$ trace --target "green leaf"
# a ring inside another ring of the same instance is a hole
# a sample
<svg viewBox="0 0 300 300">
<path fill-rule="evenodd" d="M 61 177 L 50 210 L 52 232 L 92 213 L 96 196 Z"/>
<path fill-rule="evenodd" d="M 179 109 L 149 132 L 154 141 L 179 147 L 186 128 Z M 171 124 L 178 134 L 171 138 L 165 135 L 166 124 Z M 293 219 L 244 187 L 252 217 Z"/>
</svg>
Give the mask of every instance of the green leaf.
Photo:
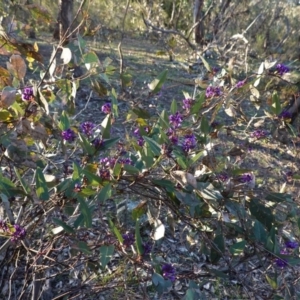
<svg viewBox="0 0 300 300">
<path fill-rule="evenodd" d="M 117 96 L 116 92 L 114 88 L 112 88 L 112 90 L 110 94 L 111 96 L 112 102 L 111 100 L 112 108 L 112 112 L 114 116 L 115 117 L 117 118 L 119 116 L 118 111 L 118 103 Z"/>
<path fill-rule="evenodd" d="M 271 111 L 276 115 L 280 114 L 280 113 L 282 109 L 279 97 L 276 90 L 275 92 L 274 90 L 272 97 L 272 104 Z"/>
<path fill-rule="evenodd" d="M 112 245 L 103 245 L 105 246 L 101 246 L 99 250 L 100 252 L 100 260 L 101 266 L 103 270 L 105 269 L 108 263 L 111 259 L 114 252 L 114 246 Z"/>
<path fill-rule="evenodd" d="M 140 172 L 138 168 L 137 170 L 137 168 L 133 166 L 128 164 L 124 164 L 124 170 L 130 174 L 134 175 L 138 175 Z"/>
<path fill-rule="evenodd" d="M 199 114 L 199 112 L 203 105 L 205 101 L 205 92 L 201 92 L 196 99 L 196 101 L 192 106 L 190 112 L 190 114 Z"/>
<path fill-rule="evenodd" d="M 79 165 L 75 162 L 73 164 L 73 169 L 72 180 L 75 181 L 80 179 L 80 177 L 82 170 Z"/>
<path fill-rule="evenodd" d="M 92 253 L 92 252 L 88 246 L 86 242 L 82 241 L 78 241 L 76 247 L 77 245 L 78 250 L 88 255 L 91 255 Z"/>
<path fill-rule="evenodd" d="M 266 278 L 272 289 L 276 289 L 278 288 L 277 281 L 274 279 L 270 277 L 266 274 Z"/>
<path fill-rule="evenodd" d="M 111 148 L 113 146 L 118 142 L 120 138 L 119 137 L 117 138 L 113 138 L 106 140 L 105 140 L 104 144 L 102 148 L 104 149 L 102 150 L 107 150 Z"/>
<path fill-rule="evenodd" d="M 75 228 L 78 228 L 82 223 L 83 225 L 84 219 L 84 217 L 82 213 L 81 213 L 74 222 L 74 224 L 73 224 Z"/>
<path fill-rule="evenodd" d="M 171 104 L 171 109 L 170 107 L 171 114 L 175 114 L 177 111 L 178 110 L 177 106 L 177 102 L 174 98 Z"/>
<path fill-rule="evenodd" d="M 162 130 L 168 129 L 170 127 L 169 122 L 168 116 L 165 110 L 163 110 L 159 117 L 159 121 L 160 127 Z"/>
<path fill-rule="evenodd" d="M 159 74 L 159 76 L 148 85 L 153 94 L 155 94 L 159 92 L 167 78 L 168 71 L 166 70 Z"/>
<path fill-rule="evenodd" d="M 250 202 L 249 207 L 251 214 L 254 217 L 258 220 L 265 226 L 270 230 L 274 221 L 274 217 L 270 208 L 269 207 L 265 207 L 259 200 L 260 199 L 253 198 Z"/>
<path fill-rule="evenodd" d="M 68 225 L 64 222 L 56 218 L 53 218 L 54 223 L 55 223 L 62 227 L 66 233 L 73 234 L 75 233 L 74 229 L 70 226 Z"/>
<path fill-rule="evenodd" d="M 94 147 L 91 146 L 90 142 L 86 139 L 84 135 L 79 132 L 78 133 L 79 141 L 82 148 L 85 154 L 92 155 L 95 153 Z"/>
<path fill-rule="evenodd" d="M 111 184 L 108 184 L 104 186 L 101 190 L 97 197 L 97 200 L 101 202 L 102 203 L 103 203 L 112 196 L 112 188 Z"/>
<path fill-rule="evenodd" d="M 203 63 L 208 72 L 211 72 L 211 69 L 209 63 L 205 60 L 203 56 L 199 55 L 201 56 L 199 56 Z"/>
<path fill-rule="evenodd" d="M 140 226 L 138 218 L 136 221 L 135 232 L 135 243 L 137 252 L 140 257 L 143 254 L 144 250 L 143 248 L 142 241 L 140 233 Z"/>
<path fill-rule="evenodd" d="M 154 156 L 159 156 L 161 153 L 161 148 L 159 144 L 151 138 L 147 137 L 148 136 L 143 136 L 143 138 L 148 146 L 149 146 Z"/>
<path fill-rule="evenodd" d="M 39 199 L 44 201 L 49 200 L 50 197 L 47 184 L 43 173 L 42 171 L 43 170 L 38 167 L 36 170 L 36 192 Z"/>
<path fill-rule="evenodd" d="M 122 169 L 122 168 L 121 164 L 117 163 L 116 163 L 113 169 L 113 175 L 116 177 L 120 176 Z"/>
<path fill-rule="evenodd" d="M 150 114 L 147 110 L 137 107 L 133 108 L 132 110 L 134 113 L 135 114 L 139 117 L 137 118 L 146 119 L 150 119 L 151 115 Z"/>
<path fill-rule="evenodd" d="M 87 228 L 91 228 L 92 226 L 92 214 L 91 209 L 88 205 L 86 201 L 81 197 L 77 197 L 77 199 L 80 204 L 80 211 L 82 214 L 84 218 L 85 225 Z"/>
<path fill-rule="evenodd" d="M 148 207 L 147 209 L 147 204 L 144 200 L 144 202 L 142 202 L 138 205 L 132 210 L 132 217 L 134 221 L 136 221 L 141 218 L 142 215 L 146 214 Z"/>
<path fill-rule="evenodd" d="M 230 246 L 230 250 L 231 254 L 235 255 L 239 255 L 243 254 L 246 243 L 246 241 L 244 240 L 241 241 L 236 243 Z"/>
<path fill-rule="evenodd" d="M 268 194 L 265 198 L 267 200 L 272 202 L 276 202 L 278 203 L 288 201 L 288 202 L 292 202 L 292 198 L 291 195 L 289 195 L 285 193 L 272 193 Z"/>
<path fill-rule="evenodd" d="M 236 169 L 232 171 L 232 175 L 234 176 L 243 175 L 241 174 L 252 172 L 252 170 L 250 169 Z"/>
<path fill-rule="evenodd" d="M 65 130 L 66 130 L 70 128 L 70 125 L 68 117 L 65 111 L 63 111 L 61 116 L 60 121 L 58 125 L 58 126 L 62 131 Z"/>
<path fill-rule="evenodd" d="M 10 112 L 6 110 L 1 110 L 0 113 L 0 121 L 4 121 L 8 119 L 7 118 L 10 116 Z"/>
<path fill-rule="evenodd" d="M 206 115 L 203 115 L 201 121 L 201 123 L 200 128 L 202 133 L 207 134 L 210 132 L 210 128 L 211 129 L 206 117 L 204 116 Z"/>
<path fill-rule="evenodd" d="M 108 139 L 110 138 L 111 126 L 111 118 L 110 114 L 108 114 L 101 124 L 101 130 L 103 139 Z"/>
<path fill-rule="evenodd" d="M 92 52 L 86 53 L 82 56 L 84 64 L 88 64 L 99 63 L 99 60 L 97 54 L 95 52 L 91 51 Z"/>
<path fill-rule="evenodd" d="M 224 238 L 222 234 L 217 234 L 214 239 L 213 242 L 217 248 L 212 247 L 211 252 L 211 259 L 212 263 L 217 263 L 222 256 L 222 252 L 223 254 L 225 250 L 225 245 Z"/>
<path fill-rule="evenodd" d="M 88 180 L 88 184 L 93 186 L 97 187 L 102 184 L 102 178 L 90 172 L 85 169 L 83 169 L 82 172 L 83 176 L 84 174 Z"/>
<path fill-rule="evenodd" d="M 120 232 L 116 226 L 115 225 L 110 218 L 108 218 L 108 222 L 110 227 L 112 231 L 115 235 L 118 240 L 122 245 L 123 242 L 123 238 Z"/>
<path fill-rule="evenodd" d="M 197 153 L 197 154 L 190 158 L 189 163 L 189 165 L 191 165 L 197 162 L 200 158 L 204 156 L 204 150 L 201 151 Z"/>
<path fill-rule="evenodd" d="M 266 231 L 263 225 L 257 220 L 255 220 L 253 228 L 253 233 L 256 240 L 257 241 L 265 244 L 267 237 Z"/>
</svg>

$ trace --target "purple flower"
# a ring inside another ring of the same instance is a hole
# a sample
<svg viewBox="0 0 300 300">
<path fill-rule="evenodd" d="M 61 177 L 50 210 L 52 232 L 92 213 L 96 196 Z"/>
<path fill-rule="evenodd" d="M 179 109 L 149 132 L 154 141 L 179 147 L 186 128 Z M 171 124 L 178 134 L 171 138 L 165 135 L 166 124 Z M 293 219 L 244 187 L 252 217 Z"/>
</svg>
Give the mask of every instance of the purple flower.
<svg viewBox="0 0 300 300">
<path fill-rule="evenodd" d="M 277 64 L 276 68 L 279 75 L 281 76 L 286 73 L 290 71 L 290 69 L 286 66 L 283 64 Z"/>
<path fill-rule="evenodd" d="M 245 79 L 242 81 L 236 82 L 238 83 L 234 86 L 237 88 L 239 88 L 243 87 L 246 81 Z"/>
<path fill-rule="evenodd" d="M 33 99 L 33 89 L 31 87 L 27 87 L 23 89 L 22 92 L 22 100 L 24 101 L 28 101 L 32 99 Z"/>
<path fill-rule="evenodd" d="M 115 163 L 116 163 L 116 159 L 114 158 L 108 157 L 104 157 L 106 158 L 100 158 L 100 163 L 103 167 L 110 168 L 114 167 Z"/>
<path fill-rule="evenodd" d="M 182 144 L 183 151 L 186 152 L 187 152 L 192 149 L 196 147 L 197 141 L 194 135 L 192 134 L 188 135 L 186 135 L 184 136 L 184 140 Z"/>
<path fill-rule="evenodd" d="M 282 111 L 278 116 L 278 118 L 285 119 L 292 119 L 292 113 L 291 113 L 288 111 Z"/>
<path fill-rule="evenodd" d="M 165 279 L 168 279 L 172 281 L 173 282 L 174 282 L 176 278 L 175 275 L 176 277 L 176 272 L 174 267 L 170 264 L 164 264 L 162 267 L 162 274 Z"/>
<path fill-rule="evenodd" d="M 188 113 L 190 109 L 193 101 L 192 99 L 188 98 L 189 99 L 184 99 L 183 102 L 183 109 L 185 109 Z"/>
<path fill-rule="evenodd" d="M 178 112 L 177 111 L 174 115 L 170 115 L 169 117 L 169 121 L 171 125 L 173 128 L 177 128 L 180 127 L 183 120 L 182 115 Z"/>
<path fill-rule="evenodd" d="M 222 93 L 220 87 L 208 86 L 206 90 L 205 96 L 207 97 L 205 98 L 211 98 L 215 96 L 220 96 Z"/>
<path fill-rule="evenodd" d="M 97 138 L 92 141 L 92 145 L 96 148 L 100 148 L 104 143 L 104 141 L 102 139 L 98 138 Z"/>
<path fill-rule="evenodd" d="M 268 132 L 263 130 L 257 129 L 259 130 L 256 130 L 249 135 L 253 138 L 262 139 L 260 138 L 265 138 L 268 134 Z"/>
<path fill-rule="evenodd" d="M 229 178 L 229 176 L 225 173 L 221 173 L 217 175 L 216 178 L 217 179 L 223 182 L 227 181 Z"/>
<path fill-rule="evenodd" d="M 143 146 L 145 141 L 144 140 L 142 137 L 140 137 L 137 139 L 137 143 L 141 148 Z"/>
<path fill-rule="evenodd" d="M 287 261 L 279 258 L 278 257 L 275 261 L 276 265 L 280 268 L 283 268 L 287 266 Z"/>
<path fill-rule="evenodd" d="M 24 239 L 26 235 L 26 230 L 24 228 L 17 224 L 15 224 L 14 226 L 13 224 L 14 231 L 12 232 L 11 241 L 15 242 L 21 239 Z"/>
<path fill-rule="evenodd" d="M 151 242 L 147 242 L 142 244 L 144 252 L 143 250 L 143 256 L 146 256 L 150 254 L 152 249 L 152 244 Z"/>
<path fill-rule="evenodd" d="M 74 192 L 78 193 L 82 191 L 82 187 L 80 183 L 76 183 L 74 186 Z"/>
<path fill-rule="evenodd" d="M 95 124 L 89 121 L 85 121 L 87 122 L 83 122 L 80 126 L 81 131 L 88 136 L 91 136 L 93 133 L 94 127 L 95 129 Z"/>
<path fill-rule="evenodd" d="M 175 145 L 179 144 L 178 143 L 178 136 L 176 134 L 175 130 L 174 130 L 170 128 L 169 128 L 166 133 L 166 134 L 169 138 L 170 142 Z"/>
<path fill-rule="evenodd" d="M 134 244 L 135 240 L 135 238 L 133 234 L 131 233 L 127 233 L 129 234 L 123 234 L 122 236 L 123 240 L 123 244 L 126 248 L 129 247 Z"/>
<path fill-rule="evenodd" d="M 62 134 L 62 138 L 67 141 L 69 142 L 73 142 L 76 138 L 76 136 L 75 132 L 71 129 L 70 128 L 68 129 L 63 131 Z"/>
<path fill-rule="evenodd" d="M 106 169 L 102 168 L 100 169 L 99 169 L 98 173 L 99 177 L 101 177 L 103 179 L 109 180 L 110 178 L 110 173 L 109 169 Z"/>
<path fill-rule="evenodd" d="M 133 165 L 133 163 L 131 159 L 129 158 L 120 158 L 118 161 L 119 163 L 125 165 L 125 164 L 128 165 Z"/>
<path fill-rule="evenodd" d="M 286 247 L 291 249 L 295 249 L 299 247 L 299 243 L 298 242 L 290 241 L 286 241 L 285 244 Z"/>
<path fill-rule="evenodd" d="M 245 173 L 239 177 L 239 182 L 243 183 L 247 183 L 252 181 L 253 179 L 253 177 L 251 173 Z"/>
<path fill-rule="evenodd" d="M 112 113 L 111 112 L 111 104 L 109 103 L 104 104 L 101 108 L 101 111 L 106 114 Z"/>
</svg>

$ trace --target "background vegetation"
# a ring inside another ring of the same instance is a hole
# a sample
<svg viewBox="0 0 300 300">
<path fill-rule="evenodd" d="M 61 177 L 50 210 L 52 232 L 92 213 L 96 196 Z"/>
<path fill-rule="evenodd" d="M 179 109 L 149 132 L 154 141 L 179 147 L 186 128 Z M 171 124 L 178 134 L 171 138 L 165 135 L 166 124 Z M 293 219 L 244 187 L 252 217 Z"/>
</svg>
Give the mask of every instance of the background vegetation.
<svg viewBox="0 0 300 300">
<path fill-rule="evenodd" d="M 6 1 L 0 3 L 1 26 L 0 31 L 0 162 L 0 217 L 0 294 L 6 299 L 136 299 L 300 299 L 299 240 L 300 233 L 299 200 L 299 39 L 298 24 L 300 8 L 298 1 L 196 1 L 200 8 L 194 19 L 194 2 L 184 0 L 168 1 L 90 1 L 74 2 L 74 19 L 67 31 L 55 36 L 60 5 L 49 1 Z"/>
</svg>

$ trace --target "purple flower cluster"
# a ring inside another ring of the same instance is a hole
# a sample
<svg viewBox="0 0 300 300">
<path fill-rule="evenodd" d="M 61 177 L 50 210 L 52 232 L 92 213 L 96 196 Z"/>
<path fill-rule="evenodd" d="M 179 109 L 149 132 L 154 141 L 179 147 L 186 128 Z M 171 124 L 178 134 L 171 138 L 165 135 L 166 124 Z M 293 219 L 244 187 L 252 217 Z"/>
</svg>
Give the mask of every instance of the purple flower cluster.
<svg viewBox="0 0 300 300">
<path fill-rule="evenodd" d="M 135 238 L 133 234 L 131 233 L 126 233 L 128 234 L 123 234 L 122 236 L 123 240 L 123 244 L 126 248 L 129 247 L 134 244 L 135 240 Z"/>
<path fill-rule="evenodd" d="M 33 91 L 32 87 L 27 87 L 23 89 L 22 92 L 22 99 L 23 101 L 27 101 L 32 100 L 34 95 L 33 96 Z"/>
<path fill-rule="evenodd" d="M 196 147 L 197 143 L 196 137 L 192 134 L 188 134 L 190 135 L 185 135 L 184 138 L 182 145 L 182 148 L 184 152 L 187 152 Z"/>
<path fill-rule="evenodd" d="M 62 131 L 62 137 L 65 141 L 72 142 L 76 139 L 76 135 L 74 131 L 70 128 L 69 129 Z"/>
<path fill-rule="evenodd" d="M 181 116 L 180 112 L 176 112 L 174 115 L 170 115 L 169 117 L 169 121 L 172 127 L 175 129 L 181 126 L 181 124 L 183 120 L 182 114 Z"/>
<path fill-rule="evenodd" d="M 74 192 L 78 193 L 82 191 L 82 187 L 80 183 L 76 183 L 74 186 Z"/>
<path fill-rule="evenodd" d="M 299 247 L 299 243 L 294 241 L 286 241 L 285 244 L 286 247 L 290 249 L 295 249 Z"/>
<path fill-rule="evenodd" d="M 107 103 L 105 104 L 101 107 L 101 111 L 106 114 L 110 114 L 111 112 L 111 103 Z"/>
<path fill-rule="evenodd" d="M 285 242 L 285 248 L 283 248 L 280 252 L 280 254 L 287 255 L 288 255 L 292 254 L 293 250 L 299 247 L 299 243 L 295 241 L 291 241 L 289 240 Z M 286 260 L 281 258 L 277 258 L 276 260 L 275 258 L 275 262 L 278 268 L 283 268 L 287 266 L 287 262 Z"/>
<path fill-rule="evenodd" d="M 95 138 L 92 142 L 92 145 L 96 148 L 100 148 L 104 143 L 104 141 L 103 140 L 99 138 Z"/>
<path fill-rule="evenodd" d="M 174 282 L 176 278 L 176 272 L 174 267 L 170 264 L 164 264 L 162 267 L 162 274 L 165 279 L 169 279 L 170 281 Z"/>
<path fill-rule="evenodd" d="M 279 75 L 281 76 L 290 71 L 290 69 L 286 66 L 283 64 L 277 64 L 276 68 Z"/>
<path fill-rule="evenodd" d="M 237 88 L 239 88 L 243 87 L 246 81 L 245 79 L 242 81 L 236 82 L 238 83 L 234 86 Z"/>
<path fill-rule="evenodd" d="M 208 86 L 206 90 L 205 96 L 207 97 L 205 98 L 211 98 L 215 96 L 220 96 L 222 93 L 220 87 Z"/>
<path fill-rule="evenodd" d="M 133 131 L 133 133 L 137 138 L 137 143 L 141 148 L 144 144 L 144 140 L 140 132 L 140 130 L 141 129 L 137 128 Z M 147 134 L 148 133 L 150 132 L 150 128 L 146 126 L 145 128 L 144 126 L 144 130 Z"/>
<path fill-rule="evenodd" d="M 152 244 L 151 242 L 147 242 L 142 244 L 143 248 L 143 256 L 146 256 L 150 254 L 152 249 Z"/>
<path fill-rule="evenodd" d="M 244 183 L 248 183 L 252 181 L 253 179 L 253 177 L 251 173 L 245 173 L 239 177 L 239 182 Z"/>
<path fill-rule="evenodd" d="M 116 162 L 116 159 L 115 158 L 107 157 L 103 157 L 105 158 L 100 158 L 100 163 L 103 167 L 108 168 L 113 168 Z"/>
<path fill-rule="evenodd" d="M 118 164 L 119 163 L 123 165 L 133 165 L 133 161 L 129 158 L 121 158 L 118 160 Z"/>
<path fill-rule="evenodd" d="M 257 130 L 256 130 L 249 135 L 253 138 L 260 139 L 265 138 L 268 134 L 268 132 L 264 130 L 259 129 Z"/>
<path fill-rule="evenodd" d="M 193 100 L 189 98 L 185 99 L 183 101 L 183 109 L 187 110 L 185 111 L 188 112 L 189 112 L 192 104 Z"/>
<path fill-rule="evenodd" d="M 21 226 L 17 224 L 10 226 L 6 221 L 0 220 L 0 231 L 5 235 L 10 236 L 10 240 L 13 242 L 17 242 L 17 241 L 25 238 L 26 234 L 26 229 Z"/>
<path fill-rule="evenodd" d="M 222 181 L 222 182 L 226 182 L 229 178 L 228 174 L 224 173 L 219 173 L 221 174 L 216 175 L 216 179 Z"/>
<path fill-rule="evenodd" d="M 278 118 L 283 119 L 292 119 L 292 114 L 288 111 L 282 111 L 278 116 Z"/>
<path fill-rule="evenodd" d="M 92 122 L 88 121 L 81 123 L 80 128 L 82 132 L 88 136 L 92 136 L 94 129 L 96 125 Z"/>
<path fill-rule="evenodd" d="M 177 134 L 176 136 L 176 131 L 170 128 L 169 128 L 166 133 L 166 134 L 169 138 L 170 142 L 175 145 L 179 144 L 178 143 L 178 139 L 179 141 Z"/>
</svg>

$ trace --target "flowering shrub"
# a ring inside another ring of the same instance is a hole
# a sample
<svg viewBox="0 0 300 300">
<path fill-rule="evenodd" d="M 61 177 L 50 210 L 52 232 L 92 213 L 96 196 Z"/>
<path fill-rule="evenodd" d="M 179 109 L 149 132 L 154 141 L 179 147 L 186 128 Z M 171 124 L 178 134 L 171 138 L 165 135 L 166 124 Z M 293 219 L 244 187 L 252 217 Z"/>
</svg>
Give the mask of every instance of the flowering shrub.
<svg viewBox="0 0 300 300">
<path fill-rule="evenodd" d="M 270 105 L 264 110 L 265 115 L 251 116 L 244 113 L 237 126 L 228 125 L 228 117 L 232 119 L 238 115 L 238 110 L 248 98 L 256 104 L 266 85 L 260 89 L 261 83 L 272 75 L 276 80 L 291 70 L 285 65 L 277 64 L 275 73 L 268 72 L 270 63 L 263 62 L 258 71 L 239 82 L 224 69 L 220 73 L 210 68 L 206 60 L 205 65 L 210 73 L 209 85 L 196 86 L 193 96 L 186 93 L 173 100 L 170 107 L 159 108 L 153 113 L 144 108 L 132 107 L 119 115 L 117 91 L 113 89 L 109 92 L 109 100 L 92 113 L 92 118 L 82 116 L 80 110 L 76 115 L 74 98 L 78 90 L 74 79 L 63 78 L 51 68 L 43 70 L 56 80 L 46 83 L 42 80 L 31 87 L 22 87 L 23 78 L 19 68 L 8 74 L 16 74 L 13 86 L 3 87 L 0 112 L 2 134 L 0 138 L 3 165 L 0 174 L 0 196 L 11 223 L 0 221 L 0 234 L 16 247 L 23 245 L 28 253 L 36 253 L 37 259 L 28 256 L 28 269 L 33 274 L 40 271 L 38 257 L 60 265 L 51 265 L 50 277 L 61 276 L 67 268 L 79 265 L 86 271 L 94 274 L 81 274 L 75 278 L 96 278 L 95 282 L 111 272 L 110 268 L 122 268 L 122 287 L 129 268 L 146 291 L 151 284 L 159 296 L 166 293 L 183 278 L 185 282 L 186 299 L 198 299 L 203 282 L 199 281 L 198 271 L 189 264 L 182 270 L 171 252 L 181 251 L 189 255 L 196 249 L 194 257 L 208 281 L 215 282 L 216 277 L 229 282 L 228 269 L 242 284 L 245 277 L 239 276 L 241 260 L 245 265 L 255 256 L 250 269 L 263 267 L 264 273 L 277 274 L 277 269 L 285 269 L 299 264 L 299 234 L 290 230 L 290 238 L 282 249 L 278 246 L 284 221 L 299 227 L 298 205 L 285 191 L 286 185 L 279 191 L 255 192 L 262 184 L 255 177 L 259 170 L 250 170 L 241 165 L 249 153 L 248 137 L 258 145 L 264 137 L 271 137 L 273 128 L 252 126 L 254 119 L 268 120 L 271 125 L 277 122 L 291 132 L 296 131 L 288 120 L 294 116 L 283 108 L 278 94 L 274 92 L 269 98 Z M 96 90 L 99 74 L 107 80 L 113 68 L 103 67 L 95 53 L 87 49 L 81 36 L 69 49 L 62 46 L 63 68 L 72 60 L 80 61 Z M 156 97 L 166 82 L 167 70 L 149 84 L 149 97 Z M 228 144 L 232 131 L 240 133 L 243 141 L 229 150 Z M 167 236 L 172 236 L 177 240 L 171 247 Z M 271 293 L 275 290 L 273 281 L 269 280 Z M 35 285 L 32 278 L 23 287 Z M 292 180 L 297 180 L 297 174 L 287 175 Z M 217 263 L 226 267 L 216 271 Z M 219 152 L 214 142 L 219 139 Z M 205 265 L 197 257 L 205 257 Z M 20 55 L 21 66 L 26 62 Z M 179 242 L 178 231 L 184 238 Z M 282 212 L 288 204 L 290 211 Z M 106 286 L 102 290 L 119 286 Z M 171 260 L 174 264 L 162 264 Z M 233 103 L 236 96 L 240 102 Z M 72 57 L 63 57 L 69 52 Z M 51 275 L 58 270 L 61 274 Z M 222 119 L 222 124 L 214 119 Z M 65 255 L 69 260 L 66 264 Z M 80 51 L 75 51 L 77 45 Z"/>
</svg>

